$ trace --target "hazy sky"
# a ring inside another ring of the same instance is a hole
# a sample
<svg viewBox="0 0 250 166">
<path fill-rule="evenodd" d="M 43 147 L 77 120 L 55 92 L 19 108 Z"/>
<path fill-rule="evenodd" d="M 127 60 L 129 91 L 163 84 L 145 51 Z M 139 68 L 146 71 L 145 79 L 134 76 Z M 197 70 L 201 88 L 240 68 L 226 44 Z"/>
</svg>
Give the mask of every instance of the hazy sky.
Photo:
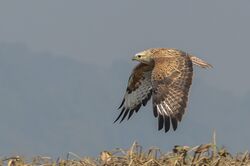
<svg viewBox="0 0 250 166">
<path fill-rule="evenodd" d="M 120 1 L 114 0 L 98 1 L 94 0 L 88 1 L 45 0 L 41 1 L 26 0 L 20 1 L 16 0 L 10 1 L 0 1 L 0 59 L 1 69 L 0 98 L 2 99 L 0 107 L 2 114 L 0 125 L 0 155 L 15 153 L 34 154 L 42 153 L 57 156 L 71 151 L 83 154 L 96 154 L 105 148 L 128 147 L 134 140 L 138 140 L 146 147 L 155 145 L 169 148 L 176 144 L 192 144 L 205 143 L 209 140 L 213 128 L 217 128 L 219 141 L 233 150 L 249 150 L 250 144 L 249 122 L 250 110 L 248 105 L 250 101 L 249 53 L 250 33 L 250 1 L 221 0 L 201 1 L 196 0 L 184 1 L 168 1 L 134 0 Z M 128 122 L 118 126 L 111 123 L 118 114 L 115 110 L 123 96 L 129 74 L 135 63 L 131 61 L 131 57 L 138 52 L 150 47 L 174 47 L 191 53 L 208 61 L 215 67 L 211 70 L 196 70 L 194 81 L 190 97 L 189 111 L 177 131 L 164 134 L 156 131 L 156 120 L 152 115 L 150 104 Z M 5 117 L 14 118 L 11 122 Z"/>
</svg>

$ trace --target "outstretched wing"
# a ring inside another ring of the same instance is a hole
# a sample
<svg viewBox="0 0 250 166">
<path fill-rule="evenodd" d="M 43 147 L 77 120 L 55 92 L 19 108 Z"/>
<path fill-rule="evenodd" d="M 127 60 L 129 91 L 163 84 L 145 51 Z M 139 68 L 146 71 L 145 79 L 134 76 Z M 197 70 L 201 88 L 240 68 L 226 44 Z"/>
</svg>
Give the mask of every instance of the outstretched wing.
<svg viewBox="0 0 250 166">
<path fill-rule="evenodd" d="M 178 122 L 180 122 L 184 113 L 185 109 L 187 105 L 188 97 L 188 93 L 192 82 L 193 68 L 192 62 L 189 57 L 184 54 L 180 56 L 164 57 L 159 57 L 154 59 L 155 63 L 155 66 L 152 72 L 153 102 L 153 109 L 155 117 L 158 117 L 158 129 L 160 130 L 165 126 L 165 132 L 169 131 L 170 127 L 170 121 L 172 124 L 173 130 L 177 129 Z"/>
<path fill-rule="evenodd" d="M 121 118 L 120 122 L 122 122 L 126 117 L 128 114 L 128 119 L 132 116 L 134 112 L 138 112 L 139 108 L 140 110 L 141 105 L 145 106 L 150 98 L 151 98 L 152 90 L 151 77 L 152 71 L 152 67 L 148 65 L 141 63 L 134 68 L 130 77 L 129 78 L 128 84 L 125 95 L 121 104 L 119 108 L 121 111 L 119 115 L 115 121 L 114 122 Z"/>
</svg>

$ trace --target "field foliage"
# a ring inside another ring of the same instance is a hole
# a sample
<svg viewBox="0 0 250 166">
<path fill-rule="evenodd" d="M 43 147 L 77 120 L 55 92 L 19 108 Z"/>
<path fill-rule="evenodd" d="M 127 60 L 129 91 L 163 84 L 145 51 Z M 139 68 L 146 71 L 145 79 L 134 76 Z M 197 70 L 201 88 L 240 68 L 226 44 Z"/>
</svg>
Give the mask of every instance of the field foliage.
<svg viewBox="0 0 250 166">
<path fill-rule="evenodd" d="M 138 166 L 136 165 L 145 166 L 180 166 L 184 165 L 201 166 L 229 166 L 233 165 L 238 166 L 250 166 L 250 155 L 248 151 L 242 153 L 238 153 L 234 155 L 230 154 L 225 148 L 220 148 L 216 146 L 215 137 L 215 133 L 211 142 L 211 143 L 199 145 L 194 147 L 184 146 L 175 145 L 171 151 L 164 154 L 159 148 L 153 147 L 147 150 L 143 150 L 143 149 L 138 143 L 134 142 L 132 146 L 128 149 L 122 149 L 118 148 L 110 151 L 102 151 L 99 156 L 95 158 L 89 157 L 81 157 L 75 154 L 70 152 L 65 158 L 58 158 L 57 160 L 53 160 L 49 157 L 38 156 L 28 160 L 22 157 L 17 156 L 1 158 L 0 165 L 17 166 L 71 166 L 95 166 L 99 165 L 106 166 L 112 165 L 117 166 Z"/>
</svg>

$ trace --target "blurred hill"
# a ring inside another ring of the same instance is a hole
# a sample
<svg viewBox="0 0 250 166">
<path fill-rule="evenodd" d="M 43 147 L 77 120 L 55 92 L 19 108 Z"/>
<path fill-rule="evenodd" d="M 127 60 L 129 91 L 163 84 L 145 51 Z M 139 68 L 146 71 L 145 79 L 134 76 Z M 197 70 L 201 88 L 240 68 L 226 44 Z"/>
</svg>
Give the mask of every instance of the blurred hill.
<svg viewBox="0 0 250 166">
<path fill-rule="evenodd" d="M 116 110 L 123 96 L 129 74 L 132 68 L 135 63 L 130 62 L 130 57 L 113 62 L 111 66 L 107 67 L 101 67 L 96 65 L 79 62 L 66 57 L 56 56 L 47 52 L 34 52 L 28 49 L 25 45 L 20 43 L 12 44 L 0 43 L 0 108 L 1 112 L 0 121 L 0 154 L 23 154 L 28 156 L 41 155 L 49 155 L 56 156 L 70 151 L 84 155 L 97 155 L 101 149 L 112 149 L 116 147 L 126 147 L 136 140 L 146 148 L 154 145 L 164 149 L 171 148 L 173 144 L 194 145 L 207 142 L 213 129 L 216 129 L 218 134 L 218 143 L 227 146 L 231 152 L 249 150 L 250 144 L 250 135 L 248 127 L 250 114 L 249 106 L 250 98 L 250 93 L 244 96 L 237 96 L 222 90 L 207 85 L 203 80 L 207 72 L 216 72 L 216 68 L 211 70 L 196 70 L 193 85 L 191 91 L 188 111 L 176 132 L 171 131 L 167 134 L 157 131 L 157 120 L 153 118 L 150 104 L 144 108 L 129 121 L 122 124 L 111 124 L 118 114 Z"/>
</svg>

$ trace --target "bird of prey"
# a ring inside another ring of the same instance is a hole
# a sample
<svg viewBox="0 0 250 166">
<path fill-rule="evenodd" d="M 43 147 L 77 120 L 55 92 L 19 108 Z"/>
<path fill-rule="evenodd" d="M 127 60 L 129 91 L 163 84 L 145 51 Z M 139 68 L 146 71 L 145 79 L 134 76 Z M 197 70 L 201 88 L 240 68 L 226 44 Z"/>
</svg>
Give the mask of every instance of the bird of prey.
<svg viewBox="0 0 250 166">
<path fill-rule="evenodd" d="M 186 110 L 189 90 L 192 82 L 193 72 L 193 64 L 194 64 L 202 68 L 210 68 L 212 66 L 203 60 L 180 50 L 169 48 L 151 48 L 136 54 L 132 59 L 140 62 L 133 70 L 129 78 L 125 95 L 119 108 L 120 113 L 114 123 L 120 119 L 121 123 L 125 118 L 130 119 L 134 112 L 138 112 L 141 106 L 145 106 L 152 95 L 153 115 L 158 118 L 158 130 L 165 129 L 165 132 L 168 132 L 171 124 L 174 131 L 177 129 L 177 126 Z"/>
</svg>

